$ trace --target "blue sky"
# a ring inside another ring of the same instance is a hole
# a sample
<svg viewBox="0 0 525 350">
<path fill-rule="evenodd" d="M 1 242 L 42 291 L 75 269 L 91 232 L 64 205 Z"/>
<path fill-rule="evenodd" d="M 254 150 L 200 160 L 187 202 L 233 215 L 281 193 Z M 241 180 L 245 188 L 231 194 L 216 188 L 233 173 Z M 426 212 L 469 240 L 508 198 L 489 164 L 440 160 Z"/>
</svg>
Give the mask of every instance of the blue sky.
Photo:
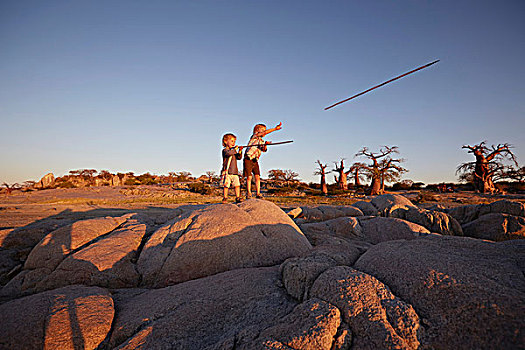
<svg viewBox="0 0 525 350">
<path fill-rule="evenodd" d="M 319 181 L 314 174 L 317 159 L 330 165 L 344 157 L 347 164 L 364 159 L 352 157 L 364 145 L 375 151 L 382 145 L 397 145 L 409 171 L 403 178 L 430 183 L 456 180 L 455 171 L 457 164 L 474 159 L 460 146 L 487 140 L 488 144 L 510 142 L 521 165 L 525 162 L 525 67 L 525 1 L 514 1 L 102 1 L 4 1 L 0 2 L 0 182 L 19 182 L 38 179 L 49 171 L 60 177 L 73 169 L 86 168 L 125 172 L 166 174 L 171 171 L 188 171 L 197 176 L 209 170 L 219 171 L 222 134 L 232 132 L 238 136 L 238 142 L 245 145 L 255 124 L 262 122 L 271 127 L 282 120 L 284 129 L 266 137 L 273 141 L 293 139 L 294 144 L 274 147 L 261 157 L 262 170 L 293 169 L 305 181 Z M 438 58 L 441 62 L 325 112 L 322 108 Z"/>
</svg>

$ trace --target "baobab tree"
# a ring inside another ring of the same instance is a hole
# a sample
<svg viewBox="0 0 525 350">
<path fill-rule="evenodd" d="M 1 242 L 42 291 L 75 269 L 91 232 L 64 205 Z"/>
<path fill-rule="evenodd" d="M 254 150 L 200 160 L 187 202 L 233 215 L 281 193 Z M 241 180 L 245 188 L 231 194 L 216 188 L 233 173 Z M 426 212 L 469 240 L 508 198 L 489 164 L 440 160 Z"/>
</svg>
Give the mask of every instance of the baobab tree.
<svg viewBox="0 0 525 350">
<path fill-rule="evenodd" d="M 216 172 L 214 171 L 206 171 L 206 173 L 205 173 L 208 178 L 208 183 L 210 183 L 211 184 L 216 177 Z"/>
<path fill-rule="evenodd" d="M 284 177 L 285 181 L 291 181 L 289 182 L 298 181 L 298 178 L 299 174 L 290 169 L 286 169 L 285 171 L 284 169 Z"/>
<path fill-rule="evenodd" d="M 399 153 L 397 146 L 384 146 L 380 148 L 379 152 L 371 152 L 367 147 L 363 147 L 355 156 L 364 156 L 371 160 L 372 164 L 364 166 L 365 174 L 371 180 L 370 189 L 372 195 L 375 195 L 384 193 L 384 184 L 397 178 L 403 173 L 408 171 L 408 170 L 396 164 L 403 162 L 403 159 L 395 159 L 390 156 L 393 154 Z"/>
<path fill-rule="evenodd" d="M 348 189 L 347 178 L 348 174 L 352 171 L 350 170 L 349 170 L 345 172 L 344 167 L 344 159 L 343 157 L 340 161 L 339 166 L 335 161 L 334 163 L 335 165 L 333 171 L 339 174 L 339 176 L 334 178 L 336 181 L 340 190 L 346 190 Z"/>
<path fill-rule="evenodd" d="M 381 193 L 385 193 L 385 182 L 394 182 L 399 180 L 402 174 L 408 172 L 408 170 L 397 164 L 404 161 L 403 159 L 392 159 L 387 157 L 383 159 L 380 163 L 381 183 Z"/>
<path fill-rule="evenodd" d="M 268 171 L 268 179 L 273 181 L 279 186 L 287 186 L 299 180 L 296 178 L 300 175 L 299 174 L 290 169 L 283 170 L 281 169 L 272 169 Z"/>
<path fill-rule="evenodd" d="M 327 192 L 326 175 L 326 169 L 328 165 L 326 164 L 322 164 L 319 159 L 318 161 L 317 159 L 317 163 L 319 167 L 317 169 L 314 173 L 314 175 L 320 175 L 320 180 L 321 190 L 324 195 L 327 195 L 328 191 Z"/>
<path fill-rule="evenodd" d="M 460 178 L 466 179 L 470 179 L 473 183 L 476 190 L 482 193 L 494 193 L 496 190 L 494 183 L 495 178 L 509 172 L 513 168 L 505 165 L 505 161 L 511 161 L 518 169 L 519 167 L 514 155 L 510 149 L 512 146 L 508 143 L 493 145 L 490 148 L 485 145 L 486 140 L 474 146 L 466 145 L 462 146 L 463 149 L 468 149 L 468 153 L 473 153 L 476 159 L 474 162 L 466 162 L 459 165 L 455 173 L 460 174 Z"/>
<path fill-rule="evenodd" d="M 5 182 L 1 185 L 6 189 L 6 194 L 9 195 L 11 194 L 13 190 L 21 188 L 20 187 L 19 183 L 9 184 Z"/>
<path fill-rule="evenodd" d="M 276 182 L 281 182 L 285 181 L 285 173 L 283 170 L 279 169 L 272 169 L 268 171 L 268 178 Z"/>
<path fill-rule="evenodd" d="M 354 180 L 355 187 L 357 187 L 362 186 L 360 182 L 362 177 L 363 176 L 361 172 L 366 169 L 367 165 L 364 163 L 358 162 L 354 162 L 350 168 L 350 172 L 352 173 L 352 177 Z"/>
</svg>

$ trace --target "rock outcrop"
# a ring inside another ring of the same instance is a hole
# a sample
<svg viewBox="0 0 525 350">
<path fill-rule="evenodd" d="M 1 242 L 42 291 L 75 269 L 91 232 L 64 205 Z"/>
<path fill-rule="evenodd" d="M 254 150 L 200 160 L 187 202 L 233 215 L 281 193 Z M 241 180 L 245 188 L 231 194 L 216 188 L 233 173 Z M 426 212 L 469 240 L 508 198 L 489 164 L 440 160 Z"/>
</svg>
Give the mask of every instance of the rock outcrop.
<svg viewBox="0 0 525 350">
<path fill-rule="evenodd" d="M 309 240 L 317 242 L 318 239 L 326 239 L 327 234 L 349 239 L 354 240 L 360 240 L 374 244 L 384 241 L 402 239 L 411 239 L 431 233 L 425 227 L 411 222 L 395 218 L 373 217 L 361 217 L 357 218 L 349 217 L 343 217 L 316 223 L 306 223 L 299 226 Z"/>
<path fill-rule="evenodd" d="M 58 350 L 71 349 L 96 349 L 104 340 L 110 331 L 114 315 L 113 301 L 108 291 L 98 287 L 70 286 L 67 287 L 25 297 L 5 303 L 0 305 L 0 315 L 2 319 L 2 325 L 0 329 L 0 349 L 54 349 Z"/>
<path fill-rule="evenodd" d="M 424 227 L 431 232 L 448 235 L 463 236 L 461 225 L 450 215 L 444 212 L 423 209 L 416 206 L 408 199 L 400 195 L 387 194 L 375 197 L 369 202 L 363 201 L 356 202 L 353 206 L 348 206 L 340 210 L 334 209 L 329 206 L 324 206 L 301 208 L 302 211 L 293 210 L 290 213 L 292 217 L 296 218 L 296 222 L 301 225 L 314 222 L 323 222 L 338 217 L 347 217 L 379 216 L 393 218 L 398 218 Z M 359 210 L 353 214 L 345 213 L 345 211 L 352 211 Z"/>
<path fill-rule="evenodd" d="M 463 225 L 463 229 L 465 236 L 495 241 L 503 241 L 513 239 L 525 239 L 525 218 L 520 216 L 515 216 L 506 214 L 494 213 L 489 213 Z"/>
<path fill-rule="evenodd" d="M 375 278 L 352 268 L 338 266 L 325 271 L 313 284 L 310 293 L 312 297 L 327 301 L 338 307 L 344 320 L 349 326 L 353 334 L 352 349 L 417 349 L 420 345 L 418 338 L 418 333 L 421 327 L 419 318 L 413 307 L 392 294 L 386 286 Z"/>
<path fill-rule="evenodd" d="M 155 349 L 162 348 L 185 349 L 219 349 L 236 347 L 243 349 L 263 348 L 266 342 L 280 342 L 284 344 L 331 344 L 340 322 L 339 314 L 335 308 L 321 302 L 307 304 L 300 306 L 288 297 L 285 290 L 279 287 L 279 275 L 277 267 L 267 267 L 236 270 L 155 290 L 146 291 L 135 296 L 116 296 L 117 317 L 110 343 L 112 347 L 120 345 L 122 349 Z M 317 332 L 304 333 L 304 331 L 316 327 Z"/>
<path fill-rule="evenodd" d="M 36 187 L 44 189 L 53 186 L 55 183 L 55 178 L 53 174 L 54 173 L 49 173 L 45 175 L 44 175 L 36 185 Z"/>
<path fill-rule="evenodd" d="M 106 237 L 69 256 L 60 263 L 54 271 L 41 282 L 37 284 L 37 289 L 44 290 L 60 287 L 65 285 L 74 284 L 95 285 L 110 288 L 134 287 L 138 285 L 140 277 L 134 265 L 133 261 L 137 259 L 139 246 L 146 231 L 146 226 L 138 221 L 130 218 L 126 223 Z"/>
<path fill-rule="evenodd" d="M 281 319 L 277 324 L 262 331 L 256 339 L 248 344 L 239 346 L 239 349 L 256 349 L 260 348 L 281 349 L 311 349 L 328 350 L 340 348 L 345 348 L 350 345 L 351 337 L 349 330 L 344 334 L 336 339 L 336 335 L 341 324 L 341 318 L 339 309 L 333 305 L 320 299 L 311 299 L 299 305 L 290 313 Z"/>
<path fill-rule="evenodd" d="M 523 274 L 525 266 L 525 241 L 510 241 L 499 243 L 492 243 L 469 238 L 432 235 L 408 241 L 395 241 L 383 242 L 368 249 L 355 264 L 355 268 L 372 275 L 390 287 L 393 293 L 413 306 L 426 323 L 426 334 L 422 341 L 427 347 L 451 349 L 460 348 L 518 348 L 522 346 L 525 328 L 523 324 L 523 314 L 525 302 L 525 279 Z"/>
<path fill-rule="evenodd" d="M 187 205 L 175 209 L 149 208 L 137 212 L 117 211 L 54 216 L 17 229 L 2 231 L 0 235 L 0 277 L 9 283 L 0 288 L 0 348 L 101 349 L 327 349 L 391 349 L 522 348 L 524 336 L 523 315 L 525 300 L 525 241 L 512 238 L 522 238 L 525 224 L 521 206 L 504 202 L 446 213 L 446 209 L 426 210 L 417 207 L 404 197 L 387 195 L 349 207 L 322 206 L 299 207 L 287 213 L 268 201 L 252 200 L 239 204 Z M 460 231 L 482 239 L 459 237 Z M 483 240 L 487 238 L 506 241 L 497 243 Z"/>
<path fill-rule="evenodd" d="M 291 211 L 293 218 L 303 218 L 302 222 L 308 222 L 323 221 L 332 219 L 340 217 L 356 217 L 364 215 L 362 211 L 358 208 L 353 206 L 338 206 L 324 205 L 320 205 L 315 207 L 307 206 L 301 207 L 299 212 L 297 208 Z"/>
<path fill-rule="evenodd" d="M 466 236 L 496 241 L 500 241 L 512 239 L 525 239 L 525 204 L 506 200 L 501 200 L 489 204 L 469 205 L 457 207 L 447 210 L 447 213 L 456 219 L 462 226 L 463 231 Z"/>
<path fill-rule="evenodd" d="M 379 209 L 372 204 L 372 203 L 365 201 L 359 201 L 354 203 L 351 205 L 361 210 L 364 215 L 369 216 L 379 216 L 380 214 Z"/>
<path fill-rule="evenodd" d="M 120 177 L 117 175 L 113 175 L 110 180 L 110 185 L 113 186 L 120 186 L 122 185 Z"/>
<path fill-rule="evenodd" d="M 301 255 L 311 249 L 311 245 L 296 225 L 281 209 L 269 202 L 254 199 L 235 205 L 216 205 L 181 216 L 156 231 L 146 243 L 137 264 L 138 269 L 143 276 L 143 285 L 161 287 L 238 268 L 276 265 L 290 257 Z"/>
<path fill-rule="evenodd" d="M 389 213 L 399 208 L 417 208 L 410 200 L 403 196 L 399 195 L 385 194 L 386 195 L 377 196 L 373 198 L 370 202 L 379 212 L 383 216 L 389 216 Z"/>
<path fill-rule="evenodd" d="M 451 216 L 445 213 L 438 211 L 434 211 L 413 207 L 408 207 L 404 208 L 397 208 L 390 211 L 389 216 L 402 219 L 422 226 L 433 232 L 445 235 L 463 236 L 463 231 L 461 225 Z"/>
<path fill-rule="evenodd" d="M 462 225 L 473 221 L 484 215 L 492 213 L 509 214 L 507 215 L 525 217 L 525 205 L 522 203 L 505 200 L 501 200 L 489 204 L 467 205 L 449 209 L 447 212 L 457 220 Z"/>
</svg>

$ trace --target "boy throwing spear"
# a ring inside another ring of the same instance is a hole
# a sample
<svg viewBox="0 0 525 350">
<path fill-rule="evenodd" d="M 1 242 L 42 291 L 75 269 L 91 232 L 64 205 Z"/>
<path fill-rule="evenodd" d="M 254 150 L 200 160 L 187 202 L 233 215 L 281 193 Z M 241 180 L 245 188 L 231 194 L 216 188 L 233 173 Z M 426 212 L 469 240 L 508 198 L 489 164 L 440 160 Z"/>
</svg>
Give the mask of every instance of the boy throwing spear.
<svg viewBox="0 0 525 350">
<path fill-rule="evenodd" d="M 251 186 L 252 174 L 255 178 L 256 194 L 256 198 L 262 198 L 260 191 L 260 170 L 258 160 L 263 152 L 267 151 L 266 145 L 270 143 L 269 141 L 264 141 L 263 137 L 270 133 L 282 129 L 282 123 L 279 123 L 275 128 L 267 129 L 265 124 L 259 124 L 255 125 L 252 135 L 248 143 L 247 149 L 244 156 L 243 163 L 243 174 L 247 179 L 247 199 L 251 198 Z"/>
</svg>

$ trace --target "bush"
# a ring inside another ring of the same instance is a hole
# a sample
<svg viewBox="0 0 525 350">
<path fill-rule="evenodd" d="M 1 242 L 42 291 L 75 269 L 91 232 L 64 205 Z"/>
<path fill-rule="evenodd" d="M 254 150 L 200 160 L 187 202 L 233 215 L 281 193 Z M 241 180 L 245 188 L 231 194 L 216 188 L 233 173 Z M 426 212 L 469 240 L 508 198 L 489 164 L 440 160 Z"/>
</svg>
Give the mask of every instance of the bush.
<svg viewBox="0 0 525 350">
<path fill-rule="evenodd" d="M 503 182 L 504 181 L 495 183 L 496 188 L 501 191 L 504 191 L 510 193 L 524 193 L 525 191 L 525 183 L 523 182 L 513 182 L 507 181 Z"/>
<path fill-rule="evenodd" d="M 133 178 L 128 178 L 124 183 L 124 185 L 132 186 L 135 185 L 139 185 L 140 183 L 140 182 Z"/>
<path fill-rule="evenodd" d="M 58 188 L 76 188 L 76 186 L 70 181 L 64 181 L 66 182 L 62 182 L 57 185 Z"/>
<path fill-rule="evenodd" d="M 141 184 L 146 185 L 150 185 L 157 184 L 158 182 L 155 176 L 149 173 L 146 173 L 135 177 L 137 182 L 138 181 Z"/>
<path fill-rule="evenodd" d="M 189 191 L 194 193 L 198 193 L 203 195 L 207 195 L 212 194 L 213 190 L 209 185 L 201 183 L 191 183 L 189 184 L 188 185 Z"/>
<path fill-rule="evenodd" d="M 351 194 L 349 193 L 351 192 L 336 188 L 329 188 L 328 193 L 328 195 L 332 195 L 337 196 L 346 195 Z"/>
</svg>

